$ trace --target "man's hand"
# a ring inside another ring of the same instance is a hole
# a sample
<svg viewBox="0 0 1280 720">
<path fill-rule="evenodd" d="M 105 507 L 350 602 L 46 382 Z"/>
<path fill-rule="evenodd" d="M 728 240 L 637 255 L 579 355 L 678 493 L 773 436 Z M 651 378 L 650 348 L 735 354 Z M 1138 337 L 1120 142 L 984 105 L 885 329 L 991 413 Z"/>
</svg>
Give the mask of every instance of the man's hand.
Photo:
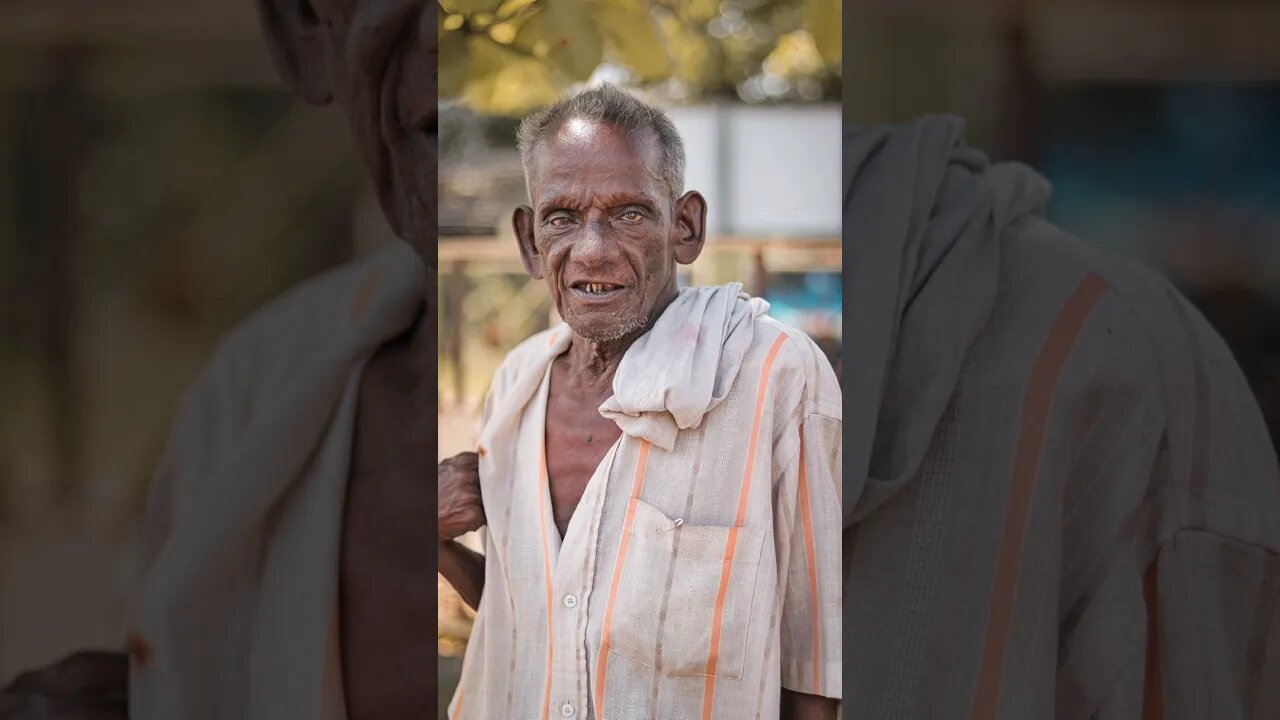
<svg viewBox="0 0 1280 720">
<path fill-rule="evenodd" d="M 80 651 L 54 664 L 22 674 L 0 692 L 0 720 L 123 720 L 127 718 L 128 671 L 129 665 L 128 655 L 122 652 L 96 651 Z"/>
<path fill-rule="evenodd" d="M 473 452 L 464 452 L 438 463 L 438 535 L 441 540 L 451 540 L 486 524 L 478 473 L 478 455 Z"/>
</svg>

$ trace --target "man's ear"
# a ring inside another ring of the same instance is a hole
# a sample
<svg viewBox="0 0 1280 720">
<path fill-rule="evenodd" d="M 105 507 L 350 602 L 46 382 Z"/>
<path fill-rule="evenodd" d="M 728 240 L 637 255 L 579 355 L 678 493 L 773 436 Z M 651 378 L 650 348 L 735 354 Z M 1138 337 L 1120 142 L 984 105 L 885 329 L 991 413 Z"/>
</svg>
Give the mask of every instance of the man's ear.
<svg viewBox="0 0 1280 720">
<path fill-rule="evenodd" d="M 528 274 L 535 279 L 543 279 L 543 270 L 541 257 L 536 248 L 534 229 L 534 212 L 531 207 L 523 205 L 515 209 L 512 220 L 514 232 L 518 243 L 522 262 Z"/>
<path fill-rule="evenodd" d="M 695 191 L 690 191 L 676 201 L 674 211 L 673 246 L 677 262 L 685 265 L 693 263 L 699 256 L 703 248 L 705 237 L 707 209 L 706 201 L 701 194 Z"/>
<path fill-rule="evenodd" d="M 323 46 L 325 24 L 316 11 L 311 0 L 257 0 L 260 21 L 275 65 L 284 82 L 308 104 L 325 105 L 333 100 L 333 90 Z"/>
</svg>

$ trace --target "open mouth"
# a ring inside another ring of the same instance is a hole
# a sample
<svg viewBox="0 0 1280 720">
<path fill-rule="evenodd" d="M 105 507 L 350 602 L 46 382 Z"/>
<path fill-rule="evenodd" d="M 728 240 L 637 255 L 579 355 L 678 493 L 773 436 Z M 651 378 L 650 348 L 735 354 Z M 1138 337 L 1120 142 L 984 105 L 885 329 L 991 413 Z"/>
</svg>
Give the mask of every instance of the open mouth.
<svg viewBox="0 0 1280 720">
<path fill-rule="evenodd" d="M 581 281 L 571 284 L 571 289 L 573 293 L 579 297 L 589 299 L 605 299 L 617 294 L 625 290 L 625 286 L 605 282 L 585 281 Z"/>
</svg>

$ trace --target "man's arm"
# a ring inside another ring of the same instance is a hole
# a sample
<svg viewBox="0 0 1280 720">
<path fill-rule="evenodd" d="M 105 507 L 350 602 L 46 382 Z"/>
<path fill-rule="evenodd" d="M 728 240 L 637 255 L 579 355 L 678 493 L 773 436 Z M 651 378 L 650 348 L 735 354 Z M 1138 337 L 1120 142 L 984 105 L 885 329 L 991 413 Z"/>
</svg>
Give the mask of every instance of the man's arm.
<svg viewBox="0 0 1280 720">
<path fill-rule="evenodd" d="M 99 651 L 81 651 L 49 666 L 23 673 L 0 691 L 0 720 L 57 720 L 65 718 L 100 718 L 104 720 L 123 720 L 128 717 L 127 704 L 128 656 L 123 652 Z"/>
<path fill-rule="evenodd" d="M 453 587 L 467 604 L 474 609 L 478 609 L 484 582 L 485 561 L 484 556 L 468 548 L 455 540 L 440 540 L 438 548 L 438 570 Z"/>
<path fill-rule="evenodd" d="M 1222 720 L 1280 717 L 1280 551 L 1280 468 L 1262 415 L 1247 380 L 1221 337 L 1183 297 L 1174 295 L 1175 308 L 1185 329 L 1185 344 L 1157 350 L 1160 356 L 1177 357 L 1183 364 L 1167 374 L 1165 442 L 1155 460 L 1151 487 L 1166 488 L 1154 502 L 1164 502 L 1158 514 L 1176 519 L 1177 527 L 1170 536 L 1157 535 L 1158 549 L 1141 582 L 1148 634 L 1142 688 L 1145 707 L 1161 709 L 1170 720 L 1210 717 Z"/>
<path fill-rule="evenodd" d="M 836 720 L 840 701 L 836 699 L 790 691 L 784 688 L 781 692 L 780 709 L 780 720 Z"/>
<path fill-rule="evenodd" d="M 795 343 L 802 357 L 788 360 L 805 373 L 805 389 L 798 412 L 787 413 L 790 426 L 775 446 L 775 477 L 779 477 L 778 505 L 774 520 L 781 572 L 785 572 L 780 644 L 780 667 L 781 677 L 780 718 L 800 720 L 834 719 L 841 708 L 841 519 L 839 489 L 841 485 L 842 430 L 840 389 L 826 358 L 810 339 Z"/>
<path fill-rule="evenodd" d="M 473 452 L 464 452 L 440 462 L 438 466 L 438 571 L 458 592 L 466 603 L 474 609 L 478 607 L 483 589 L 485 560 L 483 556 L 457 542 L 457 538 L 484 525 L 486 521 L 478 476 L 478 455 Z"/>
</svg>

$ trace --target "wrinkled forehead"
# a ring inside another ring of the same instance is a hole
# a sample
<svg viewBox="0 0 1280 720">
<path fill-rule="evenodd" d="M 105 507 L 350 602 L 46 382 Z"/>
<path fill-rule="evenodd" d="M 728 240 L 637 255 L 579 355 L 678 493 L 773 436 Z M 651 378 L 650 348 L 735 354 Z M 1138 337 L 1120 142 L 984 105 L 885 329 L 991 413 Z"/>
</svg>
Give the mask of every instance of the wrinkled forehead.
<svg viewBox="0 0 1280 720">
<path fill-rule="evenodd" d="M 550 129 L 546 136 L 531 149 L 528 180 L 530 196 L 536 202 L 546 194 L 562 194 L 569 189 L 601 195 L 632 194 L 650 196 L 655 200 L 666 194 L 665 181 L 661 172 L 662 150 L 657 134 L 648 128 L 629 130 L 615 125 L 578 118 L 570 117 Z"/>
</svg>

